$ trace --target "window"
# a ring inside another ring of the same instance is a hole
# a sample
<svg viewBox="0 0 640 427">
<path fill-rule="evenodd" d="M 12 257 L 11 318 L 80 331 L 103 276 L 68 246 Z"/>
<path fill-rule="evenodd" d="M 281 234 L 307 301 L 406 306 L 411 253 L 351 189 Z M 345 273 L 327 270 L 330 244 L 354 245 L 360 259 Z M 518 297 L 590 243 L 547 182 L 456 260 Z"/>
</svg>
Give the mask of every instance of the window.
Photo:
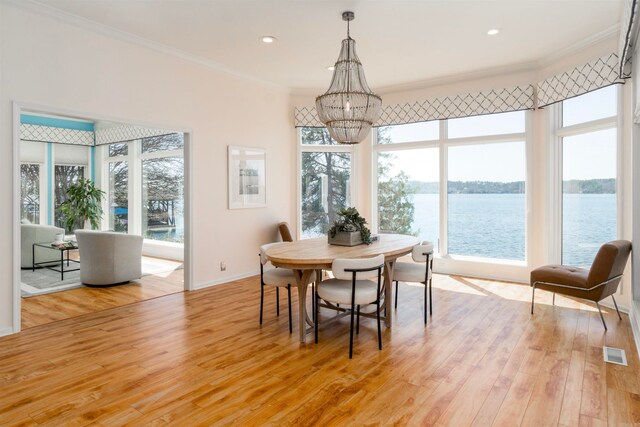
<svg viewBox="0 0 640 427">
<path fill-rule="evenodd" d="M 508 134 L 521 133 L 525 133 L 525 120 L 524 111 L 513 112 L 460 118 L 447 120 L 449 138 L 457 138 Z"/>
<path fill-rule="evenodd" d="M 40 208 L 41 204 L 40 193 L 40 164 L 33 164 L 25 163 L 20 165 L 21 181 L 21 201 L 20 205 L 21 211 L 21 220 L 25 219 L 34 224 L 40 223 Z"/>
<path fill-rule="evenodd" d="M 589 267 L 592 262 L 600 246 L 604 243 L 617 238 L 617 147 L 618 143 L 617 126 L 617 86 L 611 86 L 562 102 L 562 123 L 566 126 L 577 125 L 567 131 L 561 127 L 558 131 L 561 145 L 562 191 L 562 219 L 561 254 L 563 264 Z M 603 128 L 602 120 L 608 121 L 610 125 Z M 595 127 L 590 123 L 599 120 Z"/>
<path fill-rule="evenodd" d="M 142 160 L 142 222 L 143 236 L 148 239 L 167 241 L 180 243 L 184 243 L 184 196 L 183 192 L 184 182 L 184 162 L 182 157 L 161 157 L 161 158 Z"/>
<path fill-rule="evenodd" d="M 128 180 L 129 170 L 127 161 L 118 161 L 116 162 L 109 162 L 109 195 L 108 199 L 109 213 L 109 229 L 114 231 L 128 233 L 128 227 L 129 213 Z"/>
<path fill-rule="evenodd" d="M 66 233 L 72 233 L 75 229 L 84 227 L 83 223 L 77 223 L 70 229 L 65 226 L 65 223 L 59 209 L 62 204 L 67 198 L 67 192 L 70 186 L 78 182 L 80 178 L 85 177 L 85 166 L 77 165 L 55 165 L 54 172 L 54 198 L 55 202 L 54 207 L 54 224 L 58 227 L 65 228 Z"/>
<path fill-rule="evenodd" d="M 352 206 L 351 193 L 352 159 L 351 146 L 335 146 L 325 128 L 302 128 L 301 133 L 301 141 L 303 148 L 301 155 L 301 229 L 303 238 L 316 237 L 325 234 L 341 208 Z"/>
<path fill-rule="evenodd" d="M 374 150 L 377 162 L 377 231 L 381 233 L 391 232 L 416 235 L 422 240 L 431 241 L 440 254 L 520 261 L 526 260 L 526 175 L 525 112 L 514 112 L 431 122 L 429 126 L 403 125 L 378 128 Z M 408 137 L 398 138 L 393 135 L 403 135 Z M 433 131 L 436 124 L 439 130 Z"/>
<path fill-rule="evenodd" d="M 108 200 L 108 228 L 116 231 L 142 235 L 144 239 L 176 243 L 184 243 L 184 161 L 183 156 L 184 136 L 181 132 L 139 139 L 125 143 L 117 143 L 109 145 L 105 161 L 106 177 L 109 183 Z"/>
<path fill-rule="evenodd" d="M 448 149 L 448 180 L 447 184 L 448 196 L 448 254 L 504 259 L 525 260 L 525 231 L 526 227 L 525 214 L 525 142 L 518 142 L 455 146 Z"/>
<path fill-rule="evenodd" d="M 439 148 L 425 148 L 390 152 L 385 150 L 378 153 L 378 182 L 377 187 L 378 229 L 380 233 L 414 234 L 421 239 L 433 242 L 436 248 L 439 238 Z M 384 136 L 385 130 L 381 129 L 380 134 Z"/>
</svg>

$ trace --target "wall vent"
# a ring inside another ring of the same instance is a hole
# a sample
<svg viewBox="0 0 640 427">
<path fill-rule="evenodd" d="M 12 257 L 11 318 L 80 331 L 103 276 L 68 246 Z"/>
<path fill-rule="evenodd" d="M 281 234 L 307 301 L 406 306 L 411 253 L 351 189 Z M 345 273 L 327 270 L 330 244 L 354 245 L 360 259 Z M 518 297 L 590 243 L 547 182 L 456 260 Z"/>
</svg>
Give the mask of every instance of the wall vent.
<svg viewBox="0 0 640 427">
<path fill-rule="evenodd" d="M 626 366 L 627 366 L 627 360 L 625 350 L 617 348 L 608 347 L 604 346 L 603 349 L 604 358 L 605 362 Z"/>
</svg>

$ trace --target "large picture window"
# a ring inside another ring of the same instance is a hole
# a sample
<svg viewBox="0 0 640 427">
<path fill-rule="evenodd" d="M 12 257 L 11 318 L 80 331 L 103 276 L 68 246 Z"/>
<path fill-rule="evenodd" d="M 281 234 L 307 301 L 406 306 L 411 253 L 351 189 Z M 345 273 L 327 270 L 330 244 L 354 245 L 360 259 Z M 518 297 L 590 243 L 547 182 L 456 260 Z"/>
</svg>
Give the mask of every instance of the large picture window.
<svg viewBox="0 0 640 427">
<path fill-rule="evenodd" d="M 374 150 L 377 168 L 377 196 L 375 200 L 378 232 L 410 234 L 431 242 L 441 255 L 520 261 L 526 260 L 526 146 L 525 111 L 482 116 L 378 128 Z"/>
<path fill-rule="evenodd" d="M 561 106 L 562 110 L 562 126 L 558 131 L 561 143 L 562 193 L 562 235 L 561 242 L 562 263 L 567 265 L 590 266 L 600 246 L 608 241 L 617 239 L 617 147 L 618 143 L 617 126 L 617 86 L 611 86 L 563 102 Z"/>
<path fill-rule="evenodd" d="M 474 256 L 503 259 L 524 260 L 526 227 L 525 214 L 525 142 L 517 142 L 454 146 L 448 148 L 448 180 L 447 184 L 448 196 L 448 253 L 457 255 Z"/>
</svg>

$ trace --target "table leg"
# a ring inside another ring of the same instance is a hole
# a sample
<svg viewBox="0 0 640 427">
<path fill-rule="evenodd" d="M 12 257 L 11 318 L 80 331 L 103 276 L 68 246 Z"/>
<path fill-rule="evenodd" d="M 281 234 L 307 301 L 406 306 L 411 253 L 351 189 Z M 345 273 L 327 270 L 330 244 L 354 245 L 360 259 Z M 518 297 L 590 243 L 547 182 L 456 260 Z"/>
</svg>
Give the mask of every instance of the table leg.
<svg viewBox="0 0 640 427">
<path fill-rule="evenodd" d="M 395 263 L 395 259 L 394 261 L 385 261 L 384 276 L 385 308 L 385 325 L 390 328 L 392 324 L 392 318 L 393 312 L 391 303 L 392 299 L 392 291 L 393 271 Z"/>
<path fill-rule="evenodd" d="M 306 342 L 306 325 L 307 321 L 306 302 L 307 284 L 311 275 L 314 270 L 293 270 L 296 280 L 298 289 L 299 317 L 299 338 L 300 342 Z"/>
<path fill-rule="evenodd" d="M 32 270 L 34 273 L 35 269 L 35 244 L 32 244 Z"/>
</svg>

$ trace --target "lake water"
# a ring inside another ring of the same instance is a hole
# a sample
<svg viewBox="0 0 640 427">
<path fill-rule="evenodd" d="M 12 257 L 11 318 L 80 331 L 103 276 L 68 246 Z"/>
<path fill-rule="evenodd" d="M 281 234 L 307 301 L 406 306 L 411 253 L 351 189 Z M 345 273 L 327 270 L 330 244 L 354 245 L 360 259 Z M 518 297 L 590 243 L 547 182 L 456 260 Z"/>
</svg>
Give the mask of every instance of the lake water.
<svg viewBox="0 0 640 427">
<path fill-rule="evenodd" d="M 514 260 L 525 260 L 525 194 L 450 194 L 448 198 L 448 241 L 450 254 Z M 563 263 L 569 265 L 590 265 L 600 245 L 616 238 L 616 194 L 565 194 L 563 208 Z M 438 194 L 416 194 L 412 196 L 415 208 L 413 223 L 414 230 L 419 230 L 419 237 L 433 242 L 437 247 L 439 232 L 439 205 Z"/>
</svg>

